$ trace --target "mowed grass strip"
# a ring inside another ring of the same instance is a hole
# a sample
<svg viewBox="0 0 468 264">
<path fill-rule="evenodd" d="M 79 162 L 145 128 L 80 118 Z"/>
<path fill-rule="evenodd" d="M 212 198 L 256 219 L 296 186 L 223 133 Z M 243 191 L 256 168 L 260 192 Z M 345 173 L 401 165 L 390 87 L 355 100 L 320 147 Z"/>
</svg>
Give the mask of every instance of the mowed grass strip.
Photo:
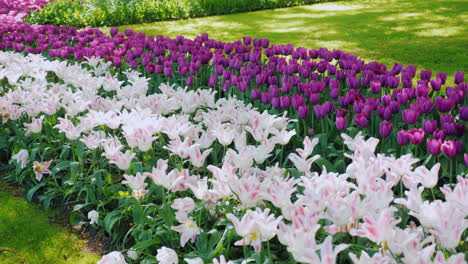
<svg viewBox="0 0 468 264">
<path fill-rule="evenodd" d="M 63 227 L 50 223 L 49 218 L 52 213 L 47 213 L 40 209 L 38 205 L 29 203 L 23 198 L 12 195 L 13 190 L 4 184 L 0 182 L 0 263 L 5 264 L 32 263 L 36 264 L 47 263 L 52 263 L 56 264 L 65 263 L 82 264 L 95 263 L 100 259 L 99 255 L 91 253 L 86 247 L 85 241 L 81 240 L 77 235 L 73 234 Z"/>
<path fill-rule="evenodd" d="M 468 72 L 468 15 L 468 6 L 465 0 L 371 0 L 356 0 L 326 3 L 287 8 L 183 20 L 121 26 L 120 30 L 131 28 L 138 32 L 144 32 L 151 35 L 163 35 L 173 37 L 180 35 L 192 38 L 205 32 L 212 38 L 223 41 L 239 40 L 243 36 L 251 36 L 257 38 L 269 38 L 272 44 L 284 44 L 291 43 L 298 47 L 340 49 L 358 56 L 368 61 L 377 61 L 391 66 L 395 62 L 417 65 L 418 70 L 428 69 L 434 72 L 447 72 L 450 77 L 449 84 L 453 82 L 454 71 Z"/>
</svg>

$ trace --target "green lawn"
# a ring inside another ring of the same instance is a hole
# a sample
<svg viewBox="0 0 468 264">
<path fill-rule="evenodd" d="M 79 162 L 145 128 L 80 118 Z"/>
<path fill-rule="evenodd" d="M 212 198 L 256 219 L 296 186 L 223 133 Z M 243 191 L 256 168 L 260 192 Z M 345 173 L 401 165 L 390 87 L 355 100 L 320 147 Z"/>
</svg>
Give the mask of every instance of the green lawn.
<svg viewBox="0 0 468 264">
<path fill-rule="evenodd" d="M 48 217 L 50 214 L 46 213 L 36 205 L 27 202 L 24 198 L 11 195 L 13 191 L 5 185 L 0 182 L 0 263 L 5 264 L 32 263 L 37 264 L 42 263 L 53 264 L 68 263 L 79 264 L 96 263 L 100 258 L 98 255 L 90 253 L 85 246 L 85 242 L 79 239 L 76 235 L 71 233 L 66 229 L 55 224 L 51 224 Z"/>
<path fill-rule="evenodd" d="M 160 34 L 173 37 L 180 35 L 193 37 L 207 31 L 211 38 L 226 41 L 238 40 L 243 36 L 252 36 L 258 38 L 269 38 L 273 44 L 292 44 L 309 48 L 323 47 L 341 49 L 359 56 L 367 61 L 374 60 L 390 65 L 397 62 L 417 65 L 419 70 L 428 69 L 437 72 L 447 72 L 451 77 L 455 71 L 468 72 L 468 15 L 468 5 L 466 0 L 358 0 L 326 3 L 288 8 L 176 21 L 171 21 L 124 26 L 120 29 L 132 28 L 137 31 L 155 35 Z"/>
</svg>

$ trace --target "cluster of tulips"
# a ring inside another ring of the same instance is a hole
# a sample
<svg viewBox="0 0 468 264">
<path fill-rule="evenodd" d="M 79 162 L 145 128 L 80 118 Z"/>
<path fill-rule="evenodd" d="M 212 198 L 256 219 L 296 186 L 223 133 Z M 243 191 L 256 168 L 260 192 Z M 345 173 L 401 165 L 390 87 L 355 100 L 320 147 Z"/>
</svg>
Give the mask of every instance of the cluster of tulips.
<svg viewBox="0 0 468 264">
<path fill-rule="evenodd" d="M 468 182 L 466 176 L 458 176 L 453 183 L 442 185 L 439 177 L 440 163 L 429 169 L 410 153 L 400 157 L 374 153 L 380 140 L 372 137 L 367 139 L 359 132 L 351 136 L 341 133 L 341 139 L 350 151 L 345 155 L 350 161 L 344 173 L 329 171 L 314 164 L 323 158 L 317 152 L 318 138 L 300 137 L 294 129 L 295 120 L 259 111 L 233 97 L 217 99 L 214 89 L 190 89 L 161 84 L 156 92 L 151 91 L 150 80 L 138 71 L 130 70 L 120 73 L 111 73 L 111 63 L 93 57 L 82 63 L 51 60 L 39 55 L 0 52 L 0 104 L 2 124 L 0 134 L 9 138 L 12 173 L 5 179 L 19 182 L 29 188 L 28 197 L 36 196 L 45 204 L 65 204 L 73 208 L 71 221 L 77 225 L 88 226 L 107 232 L 118 250 L 103 256 L 99 264 L 150 263 L 265 263 L 466 263 L 464 254 L 468 212 L 466 207 Z M 298 137 L 300 142 L 296 149 L 291 139 Z"/>
<path fill-rule="evenodd" d="M 0 0 L 0 24 L 6 24 L 4 25 L 19 23 L 28 15 L 30 11 L 38 11 L 46 4 L 53 0 Z"/>
<path fill-rule="evenodd" d="M 391 69 L 376 62 L 366 63 L 357 57 L 338 50 L 296 48 L 292 45 L 270 45 L 269 39 L 254 39 L 247 37 L 231 43 L 209 39 L 206 33 L 192 40 L 179 36 L 174 39 L 162 36 L 150 36 L 128 29 L 121 33 L 113 27 L 108 36 L 96 28 L 79 31 L 72 27 L 32 26 L 25 24 L 0 26 L 0 50 L 6 50 L 47 55 L 51 58 L 79 61 L 87 57 L 96 56 L 112 63 L 118 72 L 129 68 L 139 70 L 157 83 L 166 82 L 186 86 L 196 90 L 207 86 L 218 91 L 217 96 L 235 95 L 259 108 L 275 113 L 287 111 L 290 118 L 300 119 L 297 128 L 302 135 L 327 134 L 346 130 L 350 127 L 356 127 L 368 135 L 389 138 L 386 151 L 393 149 L 397 155 L 409 150 L 422 155 L 427 153 L 457 160 L 449 163 L 463 163 L 463 153 L 467 151 L 466 122 L 468 118 L 468 83 L 464 82 L 464 72 L 455 72 L 453 86 L 442 87 L 447 83 L 447 73 L 434 74 L 428 70 L 421 71 L 417 79 L 416 66 L 395 64 Z M 455 165 L 454 172 L 462 171 Z"/>
</svg>

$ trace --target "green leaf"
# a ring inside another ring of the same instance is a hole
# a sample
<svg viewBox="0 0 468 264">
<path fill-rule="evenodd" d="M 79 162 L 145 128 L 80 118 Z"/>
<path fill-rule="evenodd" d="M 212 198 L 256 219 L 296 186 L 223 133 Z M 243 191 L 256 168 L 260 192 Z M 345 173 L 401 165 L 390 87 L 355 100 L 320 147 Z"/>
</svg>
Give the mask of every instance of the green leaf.
<svg viewBox="0 0 468 264">
<path fill-rule="evenodd" d="M 73 207 L 73 211 L 78 211 L 87 206 L 89 204 L 78 204 Z"/>
<path fill-rule="evenodd" d="M 336 171 L 335 167 L 326 159 L 322 157 L 321 157 L 315 161 L 315 164 L 319 166 L 321 169 L 324 165 L 326 167 L 327 171 Z"/>
<path fill-rule="evenodd" d="M 79 212 L 73 211 L 72 213 L 71 211 L 70 218 L 70 223 L 72 226 L 76 226 L 80 225 L 81 220 L 81 216 Z"/>
<path fill-rule="evenodd" d="M 37 185 L 30 189 L 27 193 L 27 200 L 31 202 L 32 200 L 32 198 L 37 190 L 38 190 L 42 187 L 46 185 L 44 182 L 42 183 L 41 183 Z"/>
<path fill-rule="evenodd" d="M 144 224 L 146 218 L 145 215 L 143 208 L 139 202 L 139 201 L 132 197 L 133 204 L 132 207 L 134 223 L 137 224 Z"/>
<path fill-rule="evenodd" d="M 116 222 L 119 221 L 120 221 L 121 217 L 120 213 L 121 212 L 116 210 L 106 215 L 105 220 L 104 218 L 104 223 L 106 230 L 110 235 L 112 230 L 112 229 Z"/>
<path fill-rule="evenodd" d="M 137 250 L 143 250 L 152 246 L 160 244 L 160 241 L 155 238 L 151 239 L 153 240 L 148 240 L 137 243 L 133 248 Z"/>
</svg>

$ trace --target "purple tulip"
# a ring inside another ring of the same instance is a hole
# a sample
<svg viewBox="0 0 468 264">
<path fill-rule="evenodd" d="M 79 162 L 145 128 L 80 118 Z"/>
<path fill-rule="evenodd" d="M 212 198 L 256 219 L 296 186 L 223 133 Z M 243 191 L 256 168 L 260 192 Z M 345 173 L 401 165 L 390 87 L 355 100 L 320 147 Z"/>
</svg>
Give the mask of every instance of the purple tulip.
<svg viewBox="0 0 468 264">
<path fill-rule="evenodd" d="M 462 123 L 457 123 L 459 122 L 455 123 L 455 135 L 459 137 L 462 137 L 464 135 L 466 128 L 466 126 Z"/>
<path fill-rule="evenodd" d="M 437 127 L 437 121 L 435 120 L 423 120 L 422 123 L 422 127 L 425 133 L 428 134 L 432 134 L 435 130 Z"/>
<path fill-rule="evenodd" d="M 320 99 L 320 94 L 318 93 L 313 93 L 311 94 L 310 95 L 309 100 L 312 105 L 314 105 L 318 103 Z"/>
<path fill-rule="evenodd" d="M 334 89 L 330 88 L 329 93 L 330 98 L 334 99 L 338 98 L 339 94 L 340 90 L 339 92 L 339 89 Z"/>
<path fill-rule="evenodd" d="M 437 79 L 433 80 L 435 79 L 430 80 L 431 86 L 433 90 L 438 91 L 441 89 L 442 84 L 442 80 L 438 78 Z"/>
<path fill-rule="evenodd" d="M 447 73 L 437 73 L 436 78 L 436 79 L 440 79 L 441 80 L 441 84 L 444 85 L 446 82 L 447 77 Z"/>
<path fill-rule="evenodd" d="M 309 106 L 304 105 L 300 105 L 298 109 L 299 117 L 303 119 L 307 117 L 308 117 L 309 113 Z"/>
<path fill-rule="evenodd" d="M 337 109 L 336 112 L 336 116 L 339 117 L 346 117 L 348 113 L 348 110 L 344 109 Z"/>
<path fill-rule="evenodd" d="M 164 74 L 166 77 L 170 77 L 172 74 L 172 67 L 164 67 Z"/>
<path fill-rule="evenodd" d="M 433 134 L 433 138 L 435 139 L 439 139 L 443 141 L 445 140 L 445 131 L 442 129 L 436 129 Z"/>
<path fill-rule="evenodd" d="M 295 94 L 292 99 L 291 102 L 293 109 L 298 110 L 299 106 L 304 105 L 304 101 L 305 101 L 302 95 L 298 94 Z"/>
<path fill-rule="evenodd" d="M 370 85 L 371 91 L 374 94 L 379 94 L 381 91 L 381 85 L 380 81 L 371 81 Z"/>
<path fill-rule="evenodd" d="M 441 146 L 441 150 L 450 158 L 452 158 L 456 156 L 457 152 L 455 144 L 455 142 L 451 140 L 447 140 L 449 141 L 444 141 Z"/>
<path fill-rule="evenodd" d="M 342 70 L 338 70 L 336 73 L 336 79 L 341 81 L 345 79 L 346 77 L 345 72 Z"/>
<path fill-rule="evenodd" d="M 367 103 L 365 103 L 362 109 L 361 113 L 364 114 L 365 117 L 369 119 L 371 116 L 373 112 L 373 106 Z"/>
<path fill-rule="evenodd" d="M 193 85 L 194 79 L 194 77 L 192 76 L 187 76 L 186 81 L 186 85 L 189 86 Z"/>
<path fill-rule="evenodd" d="M 280 91 L 278 87 L 276 86 L 278 85 L 271 85 L 269 88 L 269 92 L 271 97 L 279 97 L 280 95 Z"/>
<path fill-rule="evenodd" d="M 273 97 L 271 100 L 272 105 L 275 109 L 279 109 L 281 108 L 280 103 L 281 105 L 280 98 L 278 97 Z"/>
<path fill-rule="evenodd" d="M 398 87 L 399 85 L 400 79 L 397 77 L 392 76 L 388 76 L 387 79 L 387 86 L 392 89 L 394 89 Z"/>
<path fill-rule="evenodd" d="M 257 100 L 261 98 L 261 95 L 262 93 L 260 89 L 252 89 L 251 91 L 251 95 L 253 100 Z"/>
<path fill-rule="evenodd" d="M 461 140 L 454 140 L 455 147 L 456 149 L 456 153 L 458 154 L 463 152 L 463 145 Z"/>
<path fill-rule="evenodd" d="M 325 117 L 326 114 L 325 107 L 321 105 L 315 105 L 314 108 L 314 113 L 317 118 L 321 118 Z"/>
<path fill-rule="evenodd" d="M 224 91 L 228 91 L 230 86 L 231 86 L 231 81 L 229 80 L 225 80 L 222 85 L 223 92 Z M 240 85 L 239 85 L 238 89 L 239 91 L 241 90 Z"/>
<path fill-rule="evenodd" d="M 459 116 L 461 120 L 468 121 L 468 107 L 460 107 L 459 112 Z"/>
<path fill-rule="evenodd" d="M 341 131 L 346 129 L 347 125 L 347 121 L 346 117 L 341 117 L 337 116 L 336 119 L 336 126 L 337 130 L 340 130 Z"/>
<path fill-rule="evenodd" d="M 433 155 L 437 155 L 440 154 L 441 150 L 442 141 L 439 139 L 431 139 L 433 140 L 428 139 L 426 140 L 427 148 L 428 152 Z"/>
<path fill-rule="evenodd" d="M 114 27 L 115 28 L 111 28 L 110 30 L 110 34 L 112 37 L 116 37 L 114 36 L 117 35 L 118 31 L 118 28 Z"/>
<path fill-rule="evenodd" d="M 453 122 L 453 116 L 449 114 L 445 114 L 447 115 L 440 115 L 440 121 L 442 127 L 444 125 L 442 124 L 449 122 Z"/>
<path fill-rule="evenodd" d="M 329 85 L 330 89 L 338 89 L 338 90 L 340 89 L 340 85 L 339 80 L 335 79 L 331 79 L 329 82 Z"/>
<path fill-rule="evenodd" d="M 462 72 L 455 72 L 455 74 L 454 81 L 456 85 L 457 83 L 457 85 L 463 82 L 464 82 L 464 73 Z"/>
<path fill-rule="evenodd" d="M 415 128 L 408 131 L 410 133 L 410 137 L 409 137 L 412 144 L 421 144 L 423 141 L 425 134 L 423 130 L 419 128 Z"/>
<path fill-rule="evenodd" d="M 454 107 L 455 103 L 452 99 L 444 99 L 440 96 L 438 96 L 435 101 L 436 106 L 439 111 L 444 113 L 448 112 Z"/>
<path fill-rule="evenodd" d="M 400 105 L 404 105 L 408 103 L 409 99 L 409 97 L 407 93 L 401 92 L 403 93 L 398 93 L 397 96 L 397 100 Z"/>
<path fill-rule="evenodd" d="M 137 61 L 132 61 L 130 62 L 130 66 L 133 70 L 134 69 L 138 68 L 139 62 Z"/>
<path fill-rule="evenodd" d="M 347 85 L 349 89 L 357 89 L 359 84 L 359 79 L 357 77 L 351 76 L 347 78 Z"/>
<path fill-rule="evenodd" d="M 428 95 L 429 93 L 430 88 L 426 85 L 418 85 L 415 90 L 416 96 L 419 97 L 424 97 Z"/>
<path fill-rule="evenodd" d="M 392 71 L 394 75 L 398 75 L 401 72 L 402 68 L 402 64 L 394 63 L 392 69 Z"/>
<path fill-rule="evenodd" d="M 446 135 L 451 136 L 455 135 L 456 133 L 456 127 L 454 122 L 446 122 L 442 124 L 443 129 L 446 134 Z"/>
<path fill-rule="evenodd" d="M 431 102 L 431 101 L 430 97 L 418 97 L 417 102 L 420 108 L 420 112 L 425 113 L 423 114 L 428 114 L 432 112 L 435 106 L 435 104 Z"/>
<path fill-rule="evenodd" d="M 354 122 L 359 126 L 360 126 L 364 128 L 368 126 L 368 121 L 366 117 L 361 113 L 359 113 L 354 116 Z"/>
<path fill-rule="evenodd" d="M 380 136 L 383 138 L 388 137 L 391 133 L 393 128 L 393 124 L 386 121 L 382 121 L 380 124 L 379 131 Z"/>
<path fill-rule="evenodd" d="M 464 155 L 464 162 L 467 167 L 468 167 L 468 155 L 466 152 Z"/>
<path fill-rule="evenodd" d="M 118 68 L 122 65 L 122 61 L 120 57 L 113 57 L 112 61 L 115 67 Z"/>
<path fill-rule="evenodd" d="M 247 90 L 248 86 L 248 82 L 244 81 L 239 81 L 238 84 L 238 88 L 239 92 L 245 93 Z M 228 80 L 226 80 L 225 83 L 227 83 L 225 88 L 224 86 L 223 89 L 227 88 L 228 89 L 230 85 L 230 81 Z"/>
<path fill-rule="evenodd" d="M 291 98 L 287 96 L 281 96 L 280 99 L 280 108 L 285 109 L 289 107 L 291 103 Z"/>
<path fill-rule="evenodd" d="M 213 88 L 218 82 L 218 76 L 215 74 L 211 74 L 209 78 L 208 85 L 208 87 Z M 166 74 L 166 68 L 165 70 L 165 76 Z"/>
<path fill-rule="evenodd" d="M 397 143 L 402 146 L 406 145 L 408 144 L 410 139 L 410 135 L 407 131 L 403 130 L 401 130 L 397 132 Z"/>
<path fill-rule="evenodd" d="M 416 122 L 419 117 L 419 112 L 414 111 L 410 109 L 407 109 L 402 111 L 402 117 L 404 122 L 408 124 L 412 124 L 416 123 Z"/>
<path fill-rule="evenodd" d="M 311 127 L 308 131 L 308 133 L 307 133 L 309 137 L 311 137 L 315 135 L 315 130 L 312 128 Z"/>
<path fill-rule="evenodd" d="M 270 103 L 271 101 L 271 97 L 269 92 L 262 92 L 261 96 L 261 100 L 262 104 L 264 104 L 265 105 Z"/>
<path fill-rule="evenodd" d="M 421 81 L 422 80 L 430 80 L 432 73 L 430 70 L 422 70 L 420 74 Z"/>
<path fill-rule="evenodd" d="M 381 96 L 381 100 L 383 104 L 383 105 L 388 106 L 392 100 L 391 95 L 383 95 Z"/>
</svg>

